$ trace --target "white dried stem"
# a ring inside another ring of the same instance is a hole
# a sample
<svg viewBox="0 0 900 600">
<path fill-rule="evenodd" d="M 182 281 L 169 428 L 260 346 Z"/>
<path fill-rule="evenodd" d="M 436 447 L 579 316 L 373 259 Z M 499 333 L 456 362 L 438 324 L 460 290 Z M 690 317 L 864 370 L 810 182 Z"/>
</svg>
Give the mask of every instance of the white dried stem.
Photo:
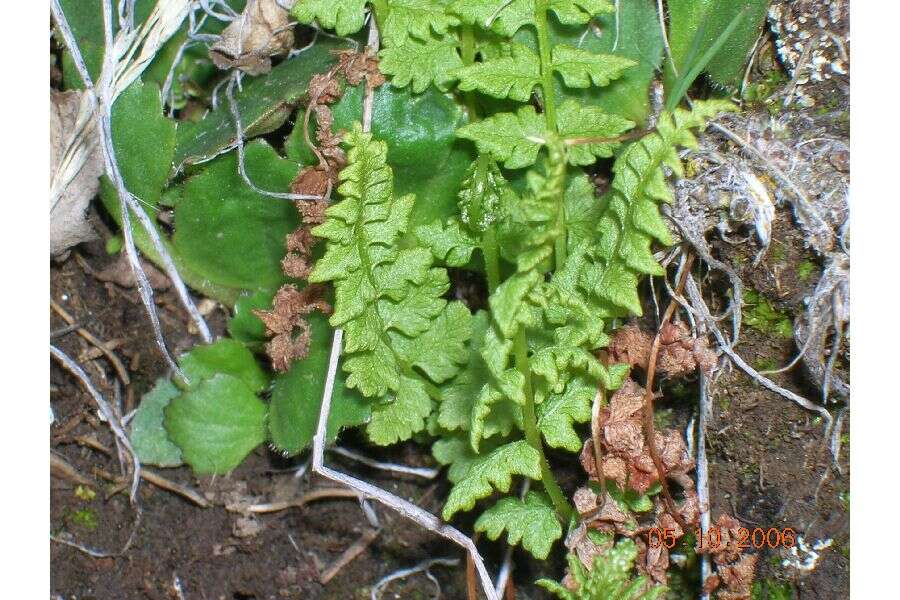
<svg viewBox="0 0 900 600">
<path fill-rule="evenodd" d="M 467 551 L 471 557 L 478 573 L 482 587 L 489 600 L 500 600 L 494 589 L 491 578 L 473 541 L 458 530 L 443 522 L 434 515 L 414 504 L 387 491 L 363 481 L 325 466 L 324 457 L 326 438 L 326 426 L 330 412 L 336 374 L 341 353 L 343 329 L 336 329 L 333 335 L 332 346 L 317 428 L 313 442 L 312 465 L 313 471 L 326 478 L 355 490 L 365 497 L 375 500 L 428 530 L 457 544 Z"/>
<path fill-rule="evenodd" d="M 430 480 L 435 478 L 439 474 L 439 469 L 419 467 L 412 467 L 401 464 L 377 461 L 351 450 L 337 446 L 334 446 L 328 449 L 331 452 L 373 468 L 394 473 L 412 475 Z"/>
<path fill-rule="evenodd" d="M 819 243 L 813 245 L 814 249 L 821 254 L 828 251 L 833 243 L 833 233 L 830 227 L 818 210 L 808 197 L 793 180 L 786 175 L 774 162 L 758 150 L 749 142 L 723 125 L 712 121 L 708 126 L 723 134 L 730 140 L 753 156 L 777 179 L 790 190 L 795 199 L 793 204 L 798 217 L 814 231 L 823 233 L 826 247 L 819 247 Z"/>
<path fill-rule="evenodd" d="M 128 453 L 132 466 L 132 481 L 130 497 L 132 504 L 137 504 L 137 491 L 141 476 L 141 467 L 140 462 L 125 432 L 117 413 L 96 388 L 90 378 L 78 364 L 61 350 L 51 344 L 50 353 L 62 366 L 79 380 L 91 396 L 97 405 L 101 415 L 108 423 L 116 439 Z"/>
<path fill-rule="evenodd" d="M 711 524 L 710 509 L 708 462 L 706 447 L 707 422 L 712 412 L 712 405 L 708 392 L 708 383 L 706 375 L 701 370 L 700 377 L 699 418 L 697 444 L 697 463 L 696 467 L 697 477 L 696 487 L 699 505 L 701 534 L 706 537 Z M 701 586 L 712 573 L 709 554 L 705 553 L 701 557 Z M 709 593 L 703 593 L 700 600 L 709 600 Z"/>
<path fill-rule="evenodd" d="M 430 572 L 431 567 L 438 565 L 450 567 L 457 567 L 460 563 L 459 559 L 443 558 L 437 558 L 424 561 L 413 567 L 396 571 L 380 579 L 371 589 L 371 600 L 381 600 L 384 590 L 390 582 L 403 579 L 423 571 L 435 587 L 435 591 L 434 600 L 440 598 L 441 590 L 439 583 Z"/>
</svg>

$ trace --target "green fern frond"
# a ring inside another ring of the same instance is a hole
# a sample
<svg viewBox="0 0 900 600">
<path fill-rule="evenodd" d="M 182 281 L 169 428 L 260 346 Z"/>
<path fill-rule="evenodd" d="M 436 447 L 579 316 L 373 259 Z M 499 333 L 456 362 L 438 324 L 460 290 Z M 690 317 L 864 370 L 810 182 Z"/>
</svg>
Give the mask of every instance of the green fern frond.
<svg viewBox="0 0 900 600">
<path fill-rule="evenodd" d="M 647 577 L 643 576 L 632 579 L 632 573 L 638 552 L 635 542 L 629 539 L 622 539 L 605 553 L 594 557 L 592 566 L 588 571 L 576 554 L 567 555 L 570 575 L 578 587 L 573 591 L 555 581 L 540 579 L 537 584 L 549 591 L 562 600 L 657 600 L 667 591 L 666 587 L 650 584 Z"/>
<path fill-rule="evenodd" d="M 364 396 L 382 399 L 374 405 L 368 432 L 371 440 L 382 445 L 402 440 L 423 429 L 433 401 L 440 397 L 436 385 L 452 378 L 469 356 L 466 347 L 471 331 L 471 313 L 459 302 L 448 303 L 442 296 L 450 286 L 445 269 L 433 267 L 430 250 L 418 246 L 398 248 L 398 238 L 407 230 L 413 196 L 395 197 L 393 193 L 393 174 L 386 161 L 386 144 L 376 141 L 357 124 L 346 138 L 348 163 L 341 173 L 338 191 L 344 199 L 326 209 L 327 221 L 312 230 L 315 235 L 327 240 L 326 250 L 308 279 L 312 282 L 334 282 L 336 303 L 330 324 L 345 328 L 345 366 L 348 387 L 356 387 Z"/>
</svg>

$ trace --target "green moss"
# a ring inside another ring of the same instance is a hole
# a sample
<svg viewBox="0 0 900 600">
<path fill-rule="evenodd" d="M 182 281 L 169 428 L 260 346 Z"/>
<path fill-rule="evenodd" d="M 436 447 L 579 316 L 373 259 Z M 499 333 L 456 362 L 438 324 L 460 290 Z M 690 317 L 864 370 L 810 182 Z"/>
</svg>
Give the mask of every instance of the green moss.
<svg viewBox="0 0 900 600">
<path fill-rule="evenodd" d="M 787 339 L 793 339 L 793 329 L 791 321 L 788 315 L 777 310 L 770 301 L 755 290 L 745 290 L 744 295 L 744 314 L 743 319 L 745 324 L 764 333 Z"/>
<path fill-rule="evenodd" d="M 801 262 L 797 269 L 797 275 L 800 280 L 804 282 L 808 281 L 816 269 L 816 265 L 812 262 L 808 260 L 803 260 L 805 261 Z"/>
<path fill-rule="evenodd" d="M 791 584 L 786 582 L 782 583 L 774 579 L 765 579 L 767 580 L 755 582 L 752 589 L 751 600 L 793 600 L 796 596 L 794 588 Z"/>
<path fill-rule="evenodd" d="M 70 524 L 75 525 L 89 531 L 94 531 L 98 526 L 98 518 L 95 511 L 86 508 L 70 513 L 67 520 Z"/>
<path fill-rule="evenodd" d="M 78 485 L 75 489 L 75 496 L 84 501 L 89 501 L 93 500 L 96 496 L 96 492 L 88 486 Z"/>
<path fill-rule="evenodd" d="M 764 357 L 754 361 L 753 366 L 758 371 L 770 371 L 774 370 L 778 368 L 777 362 L 773 358 L 769 357 Z"/>
<path fill-rule="evenodd" d="M 769 258 L 776 263 L 783 263 L 786 259 L 786 251 L 783 245 L 778 242 L 774 242 L 770 248 L 769 254 Z"/>
<path fill-rule="evenodd" d="M 657 430 L 665 429 L 671 427 L 673 420 L 673 411 L 670 407 L 666 409 L 656 409 L 654 412 L 654 425 Z"/>
</svg>

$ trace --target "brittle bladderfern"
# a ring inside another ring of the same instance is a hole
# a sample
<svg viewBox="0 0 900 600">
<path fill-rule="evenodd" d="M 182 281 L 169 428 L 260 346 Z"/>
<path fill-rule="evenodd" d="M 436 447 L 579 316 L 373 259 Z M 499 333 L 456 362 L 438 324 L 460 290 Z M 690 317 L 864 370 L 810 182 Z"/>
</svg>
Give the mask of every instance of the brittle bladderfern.
<svg viewBox="0 0 900 600">
<path fill-rule="evenodd" d="M 426 426 L 439 438 L 432 449 L 455 483 L 442 513 L 447 520 L 497 491 L 509 492 L 515 474 L 540 481 L 545 490 L 500 500 L 482 514 L 474 527 L 495 540 L 502 532 L 542 559 L 575 513 L 552 476 L 543 445 L 577 452 L 582 442 L 574 424 L 589 421 L 596 388 L 616 389 L 627 368 L 603 364 L 594 353 L 608 343 L 606 329 L 609 319 L 642 312 L 637 291 L 640 276 L 663 273 L 650 251 L 652 242 L 672 243 L 657 206 L 670 198 L 664 167 L 680 172 L 677 148 L 696 144 L 691 132 L 726 104 L 695 102 L 695 109 L 660 114 L 656 130 L 621 150 L 615 160 L 612 190 L 598 200 L 585 174 L 573 169 L 613 155 L 633 122 L 572 101 L 558 102 L 554 89 L 556 76 L 570 89 L 606 85 L 635 63 L 627 59 L 550 43 L 547 19 L 550 14 L 566 25 L 586 25 L 595 15 L 614 9 L 608 0 L 319 0 L 300 0 L 292 12 L 303 23 L 318 22 L 344 36 L 362 28 L 361 12 L 368 3 L 383 34 L 380 67 L 395 86 L 421 91 L 432 84 L 447 91 L 457 81 L 456 93 L 469 110 L 470 122 L 458 131 L 459 137 L 473 142 L 479 153 L 459 193 L 459 217 L 423 226 L 397 244 L 407 225 L 412 198 L 394 198 L 383 145 L 356 129 L 349 137 L 349 166 L 341 173 L 343 201 L 328 210 L 329 220 L 313 232 L 328 239 L 328 248 L 310 280 L 336 282 L 336 309 L 331 324 L 346 328 L 348 383 L 376 402 L 368 436 L 379 444 L 405 439 Z M 471 315 L 463 305 L 440 299 L 448 288 L 446 271 L 432 266 L 432 258 L 454 268 L 483 261 L 489 290 L 489 311 Z M 496 163 L 508 169 L 528 168 L 524 192 L 515 192 Z M 492 113 L 480 95 L 524 104 L 516 110 Z M 510 39 L 522 27 L 534 28 L 536 50 Z"/>
</svg>

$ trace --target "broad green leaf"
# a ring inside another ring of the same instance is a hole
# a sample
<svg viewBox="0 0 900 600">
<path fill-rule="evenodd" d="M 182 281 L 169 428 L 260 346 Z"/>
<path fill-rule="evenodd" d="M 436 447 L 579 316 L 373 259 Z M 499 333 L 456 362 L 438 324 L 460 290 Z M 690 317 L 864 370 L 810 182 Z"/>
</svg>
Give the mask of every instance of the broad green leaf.
<svg viewBox="0 0 900 600">
<path fill-rule="evenodd" d="M 599 157 L 611 157 L 614 149 L 620 144 L 613 139 L 634 127 L 634 123 L 615 114 L 606 113 L 601 108 L 580 106 L 575 100 L 568 100 L 560 106 L 558 114 L 558 124 L 560 135 L 564 137 L 568 148 L 567 156 L 570 163 L 579 166 L 591 165 Z M 610 139 L 611 141 L 600 141 L 592 143 L 580 143 L 591 139 Z"/>
<path fill-rule="evenodd" d="M 211 298 L 218 300 L 224 304 L 229 305 L 233 304 L 240 294 L 241 290 L 237 288 L 227 286 L 211 281 L 207 274 L 190 266 L 174 246 L 161 226 L 156 225 L 163 245 L 169 253 L 183 281 L 190 287 Z M 132 215 L 131 221 L 135 244 L 142 254 L 158 266 L 163 266 L 163 262 L 148 234 L 137 222 L 137 218 Z M 121 205 L 116 191 L 106 176 L 101 176 L 100 199 L 107 212 L 116 223 L 121 227 Z"/>
<path fill-rule="evenodd" d="M 463 22 L 477 25 L 482 28 L 492 30 L 496 33 L 506 37 L 512 36 L 517 30 L 523 26 L 534 22 L 535 0 L 457 0 L 451 4 L 449 11 L 459 16 Z"/>
<path fill-rule="evenodd" d="M 669 41 L 674 62 L 679 75 L 691 68 L 693 62 L 699 59 L 716 41 L 736 16 L 742 11 L 746 12 L 720 48 L 706 65 L 705 70 L 716 83 L 731 88 L 739 84 L 750 52 L 764 22 L 769 0 L 670 0 L 668 4 L 669 22 Z M 669 92 L 676 78 L 671 66 L 666 64 L 666 87 Z"/>
<path fill-rule="evenodd" d="M 204 381 L 194 388 L 173 399 L 165 410 L 165 427 L 171 440 L 181 449 L 183 458 L 197 474 L 222 474 L 231 471 L 256 447 L 266 440 L 266 405 L 240 380 L 227 374 L 218 374 Z"/>
<path fill-rule="evenodd" d="M 318 421 L 330 353 L 331 329 L 322 315 L 316 312 L 307 317 L 310 327 L 309 355 L 304 359 L 295 361 L 288 372 L 275 377 L 270 403 L 269 428 L 273 445 L 281 452 L 287 455 L 296 455 L 310 445 L 315 433 Z M 339 370 L 336 376 L 327 428 L 327 439 L 330 443 L 336 438 L 341 429 L 366 423 L 372 414 L 369 403 L 354 390 L 345 387 L 345 374 Z"/>
<path fill-rule="evenodd" d="M 549 4 L 550 8 L 556 15 L 560 22 L 567 25 L 580 25 L 588 23 L 592 17 L 605 13 L 613 12 L 615 9 L 613 3 L 608 0 L 550 0 Z"/>
<path fill-rule="evenodd" d="M 261 290 L 254 293 L 245 293 L 240 296 L 234 306 L 233 316 L 229 320 L 227 325 L 228 332 L 231 338 L 241 342 L 251 350 L 258 351 L 262 349 L 262 345 L 268 341 L 264 324 L 252 311 L 257 310 L 269 310 L 272 306 L 272 302 L 275 292 L 271 290 Z"/>
<path fill-rule="evenodd" d="M 456 129 L 467 121 L 465 111 L 448 95 L 431 88 L 420 94 L 414 94 L 408 89 L 399 89 L 383 84 L 374 93 L 372 129 L 374 137 L 387 143 L 389 163 L 395 174 L 395 190 L 398 195 L 414 193 L 417 198 L 411 218 L 412 227 L 431 223 L 436 219 L 444 219 L 457 213 L 456 196 L 468 166 L 472 159 L 468 150 L 455 136 Z M 352 88 L 346 88 L 342 97 L 332 108 L 334 120 L 333 131 L 350 130 L 362 117 L 363 85 Z M 311 165 L 315 159 L 306 151 L 302 130 L 302 118 L 298 118 L 298 123 L 286 142 L 286 154 L 291 159 Z"/>
<path fill-rule="evenodd" d="M 316 20 L 321 27 L 334 30 L 340 36 L 345 36 L 358 32 L 363 26 L 366 14 L 365 8 L 367 0 L 298 0 L 293 7 L 290 12 L 300 23 L 311 24 Z"/>
<path fill-rule="evenodd" d="M 450 28 L 459 24 L 459 20 L 454 16 L 446 12 L 445 3 L 439 0 L 388 0 L 388 13 L 385 19 L 382 35 L 387 46 L 398 46 L 406 43 L 410 36 L 426 41 L 430 40 L 432 31 L 439 36 L 445 35 Z"/>
<path fill-rule="evenodd" d="M 243 382 L 250 390 L 256 393 L 262 392 L 269 385 L 269 378 L 260 367 L 252 353 L 241 343 L 233 339 L 223 338 L 209 345 L 196 345 L 188 352 L 179 357 L 179 363 L 192 388 L 220 373 L 228 374 Z"/>
<path fill-rule="evenodd" d="M 495 488 L 502 492 L 508 492 L 514 475 L 522 475 L 536 480 L 540 478 L 540 453 L 523 439 L 503 445 L 480 457 L 471 465 L 463 478 L 453 487 L 442 512 L 443 520 L 450 520 L 455 513 L 461 510 L 467 511 L 473 508 L 477 500 L 489 496 Z"/>
<path fill-rule="evenodd" d="M 490 154 L 507 168 L 514 169 L 530 166 L 536 161 L 538 153 L 545 142 L 546 132 L 546 122 L 543 114 L 538 114 L 532 106 L 521 107 L 516 113 L 500 113 L 469 124 L 457 130 L 457 136 L 474 141 L 480 152 Z"/>
<path fill-rule="evenodd" d="M 309 81 L 314 74 L 327 72 L 336 62 L 333 51 L 345 48 L 347 43 L 320 35 L 314 46 L 293 59 L 286 60 L 273 68 L 269 74 L 252 78 L 244 77 L 241 90 L 234 89 L 235 105 L 241 117 L 241 123 L 246 139 L 273 131 L 281 126 L 292 112 L 293 107 L 305 97 Z M 219 105 L 198 122 L 183 121 L 178 128 L 175 162 L 176 170 L 187 164 L 204 162 L 234 147 L 236 140 L 236 128 L 225 90 L 219 92 Z"/>
<path fill-rule="evenodd" d="M 524 500 L 512 497 L 503 498 L 483 513 L 477 520 L 474 527 L 475 531 L 485 533 L 489 539 L 496 540 L 503 532 L 507 531 L 507 542 L 512 546 L 519 544 L 539 560 L 546 559 L 554 542 L 562 536 L 562 529 L 549 498 L 543 492 L 529 491 Z"/>
<path fill-rule="evenodd" d="M 284 237 L 299 225 L 299 218 L 293 203 L 259 194 L 248 187 L 239 175 L 235 151 L 212 161 L 183 184 L 182 198 L 176 207 L 174 245 L 184 263 L 213 282 L 231 287 L 253 290 L 276 288 L 286 280 L 280 265 L 285 253 Z M 299 169 L 295 163 L 280 158 L 274 150 L 264 142 L 258 141 L 246 146 L 245 163 L 248 176 L 260 188 L 285 193 Z"/>
<path fill-rule="evenodd" d="M 584 423 L 590 421 L 591 415 L 591 405 L 597 390 L 594 386 L 590 385 L 581 377 L 576 376 L 569 381 L 563 393 L 557 394 L 552 394 L 538 406 L 538 428 L 549 446 L 556 448 L 563 448 L 572 452 L 578 452 L 582 446 L 582 438 L 573 428 L 574 423 Z"/>
<path fill-rule="evenodd" d="M 540 62 L 537 54 L 525 45 L 513 43 L 511 47 L 511 55 L 493 59 L 456 69 L 455 74 L 459 80 L 459 90 L 464 91 L 476 90 L 498 99 L 508 98 L 520 102 L 526 102 L 530 100 L 533 88 L 540 82 Z"/>
<path fill-rule="evenodd" d="M 88 72 L 94 83 L 98 79 L 102 65 L 104 53 L 104 29 L 102 0 L 60 0 L 60 5 L 72 31 Z M 63 80 L 66 88 L 72 88 L 84 89 L 84 85 L 68 49 L 62 59 Z M 62 36 L 58 35 L 59 44 L 64 44 Z"/>
<path fill-rule="evenodd" d="M 130 423 L 129 432 L 129 438 L 141 463 L 165 467 L 173 467 L 182 465 L 182 457 L 180 449 L 169 438 L 163 424 L 164 410 L 169 404 L 171 400 L 180 394 L 180 390 L 168 379 L 161 378 L 157 380 L 154 388 L 143 396 L 136 412 Z"/>
<path fill-rule="evenodd" d="M 456 79 L 454 73 L 463 64 L 453 40 L 439 40 L 432 37 L 422 41 L 409 38 L 402 44 L 385 48 L 379 52 L 379 70 L 391 78 L 391 85 L 401 88 L 411 85 L 412 91 L 419 94 L 432 84 L 445 91 L 449 83 Z"/>
<path fill-rule="evenodd" d="M 599 87 L 608 85 L 611 81 L 620 78 L 627 69 L 636 65 L 635 61 L 612 54 L 596 54 L 586 50 L 562 44 L 555 46 L 552 50 L 552 61 L 553 69 L 560 75 L 567 86 L 575 88 L 587 88 L 592 84 Z"/>
<path fill-rule="evenodd" d="M 112 108 L 111 125 L 113 144 L 118 164 L 127 188 L 149 212 L 154 210 L 159 202 L 161 192 L 172 170 L 172 163 L 175 149 L 176 123 L 163 115 L 163 109 L 159 88 L 154 84 L 144 84 L 138 79 L 122 92 Z"/>
</svg>

